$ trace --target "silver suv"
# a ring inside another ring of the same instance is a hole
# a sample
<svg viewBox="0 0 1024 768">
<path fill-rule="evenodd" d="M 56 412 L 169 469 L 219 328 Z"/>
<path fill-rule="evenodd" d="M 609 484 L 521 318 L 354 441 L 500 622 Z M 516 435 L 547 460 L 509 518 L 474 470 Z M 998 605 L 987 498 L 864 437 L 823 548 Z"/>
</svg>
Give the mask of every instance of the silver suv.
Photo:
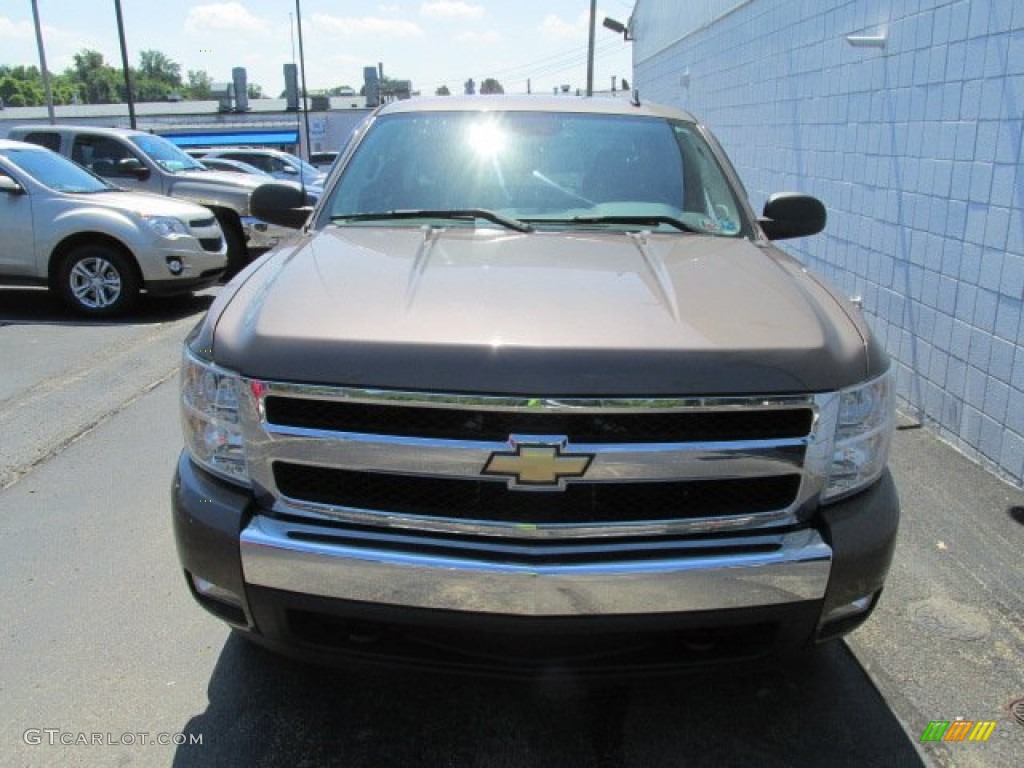
<svg viewBox="0 0 1024 768">
<path fill-rule="evenodd" d="M 128 309 L 142 289 L 153 295 L 186 292 L 217 283 L 227 265 L 226 244 L 220 227 L 210 211 L 198 205 L 169 198 L 122 191 L 50 150 L 21 142 L 0 139 L 0 283 L 50 285 L 72 309 L 91 316 L 107 316 Z"/>
<path fill-rule="evenodd" d="M 224 158 L 247 163 L 278 179 L 298 182 L 308 185 L 322 186 L 325 176 L 322 171 L 292 154 L 278 150 L 254 148 L 224 148 L 205 151 L 200 159 L 202 163 L 208 158 Z"/>
<path fill-rule="evenodd" d="M 252 193 L 264 181 L 240 174 L 210 171 L 165 138 L 143 131 L 104 127 L 63 125 L 25 125 L 12 128 L 8 133 L 8 138 L 40 145 L 60 154 L 116 185 L 137 191 L 169 196 L 204 206 L 216 217 L 227 243 L 230 275 L 242 269 L 256 253 L 276 245 L 288 232 L 251 216 L 249 203 Z"/>
</svg>

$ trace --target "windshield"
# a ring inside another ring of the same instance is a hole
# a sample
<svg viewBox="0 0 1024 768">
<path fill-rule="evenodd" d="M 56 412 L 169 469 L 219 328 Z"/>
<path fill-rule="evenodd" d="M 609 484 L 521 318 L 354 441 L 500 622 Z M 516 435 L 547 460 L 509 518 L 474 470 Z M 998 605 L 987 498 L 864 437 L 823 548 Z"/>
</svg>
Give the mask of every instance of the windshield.
<svg viewBox="0 0 1024 768">
<path fill-rule="evenodd" d="M 71 193 L 90 193 L 110 191 L 115 188 L 78 165 L 51 151 L 38 149 L 3 149 L 3 155 L 7 160 L 40 183 L 56 191 Z"/>
<path fill-rule="evenodd" d="M 539 112 L 424 112 L 383 116 L 372 125 L 344 171 L 324 212 L 338 223 L 366 223 L 368 214 L 402 211 L 489 211 L 542 228 L 572 226 L 594 228 L 687 230 L 716 235 L 738 236 L 743 228 L 741 209 L 712 151 L 694 124 L 651 117 Z M 423 225 L 405 216 L 393 218 L 396 225 Z M 473 225 L 498 226 L 478 217 Z"/>
<path fill-rule="evenodd" d="M 321 175 L 321 171 L 309 163 L 296 156 L 292 156 L 293 160 L 301 169 L 303 176 L 314 177 Z"/>
<path fill-rule="evenodd" d="M 171 142 L 161 137 L 153 135 L 131 136 L 131 141 L 166 171 L 172 173 L 183 171 L 202 171 L 206 170 L 205 166 L 187 154 Z"/>
</svg>

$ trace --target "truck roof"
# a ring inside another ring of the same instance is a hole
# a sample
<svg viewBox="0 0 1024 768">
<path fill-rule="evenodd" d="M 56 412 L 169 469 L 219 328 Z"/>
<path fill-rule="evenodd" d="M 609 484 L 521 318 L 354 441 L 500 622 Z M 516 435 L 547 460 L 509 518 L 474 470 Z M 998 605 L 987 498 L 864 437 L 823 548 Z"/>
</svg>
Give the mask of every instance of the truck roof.
<svg viewBox="0 0 1024 768">
<path fill-rule="evenodd" d="M 22 132 L 37 131 L 42 131 L 66 133 L 75 133 L 85 131 L 102 135 L 121 137 L 127 137 L 135 135 L 151 135 L 150 132 L 132 129 L 98 126 L 91 125 L 39 123 L 35 124 L 22 124 L 12 127 L 9 132 L 10 137 Z"/>
<path fill-rule="evenodd" d="M 478 95 L 474 96 L 423 97 L 393 102 L 381 108 L 379 114 L 456 111 L 526 111 L 556 113 L 561 112 L 630 115 L 675 118 L 697 123 L 696 118 L 688 112 L 652 103 L 637 103 L 623 98 L 587 98 L 526 95 L 520 96 L 498 95 Z"/>
</svg>

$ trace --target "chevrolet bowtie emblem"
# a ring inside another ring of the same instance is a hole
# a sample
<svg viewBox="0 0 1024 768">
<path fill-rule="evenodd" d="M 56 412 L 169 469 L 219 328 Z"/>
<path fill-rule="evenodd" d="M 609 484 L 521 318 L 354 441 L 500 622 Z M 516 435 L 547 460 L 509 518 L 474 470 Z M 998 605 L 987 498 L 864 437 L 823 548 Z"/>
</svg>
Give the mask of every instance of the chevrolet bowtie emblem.
<svg viewBox="0 0 1024 768">
<path fill-rule="evenodd" d="M 593 454 L 570 454 L 562 453 L 562 446 L 557 444 L 541 444 L 524 442 L 515 444 L 515 452 L 498 452 L 492 453 L 483 469 L 481 474 L 510 477 L 510 487 L 558 489 L 564 487 L 564 479 L 582 477 L 593 459 Z"/>
</svg>

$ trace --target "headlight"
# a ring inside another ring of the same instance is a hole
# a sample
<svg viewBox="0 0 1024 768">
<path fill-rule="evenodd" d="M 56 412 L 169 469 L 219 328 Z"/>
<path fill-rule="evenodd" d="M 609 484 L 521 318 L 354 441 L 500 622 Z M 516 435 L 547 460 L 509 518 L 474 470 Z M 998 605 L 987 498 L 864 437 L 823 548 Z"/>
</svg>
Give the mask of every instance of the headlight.
<svg viewBox="0 0 1024 768">
<path fill-rule="evenodd" d="M 174 217 L 160 216 L 143 216 L 144 219 L 149 227 L 160 237 L 169 238 L 176 236 L 189 236 L 190 232 L 184 222 Z"/>
<path fill-rule="evenodd" d="M 884 375 L 865 384 L 839 392 L 838 414 L 827 484 L 822 500 L 832 500 L 858 491 L 875 481 L 883 472 L 887 463 L 891 438 L 895 423 L 895 407 L 891 370 Z"/>
<path fill-rule="evenodd" d="M 244 381 L 237 375 L 194 357 L 186 345 L 183 357 L 181 376 L 181 416 L 186 448 L 194 461 L 219 476 L 243 485 L 249 484 L 244 441 L 239 409 L 244 397 Z"/>
</svg>

